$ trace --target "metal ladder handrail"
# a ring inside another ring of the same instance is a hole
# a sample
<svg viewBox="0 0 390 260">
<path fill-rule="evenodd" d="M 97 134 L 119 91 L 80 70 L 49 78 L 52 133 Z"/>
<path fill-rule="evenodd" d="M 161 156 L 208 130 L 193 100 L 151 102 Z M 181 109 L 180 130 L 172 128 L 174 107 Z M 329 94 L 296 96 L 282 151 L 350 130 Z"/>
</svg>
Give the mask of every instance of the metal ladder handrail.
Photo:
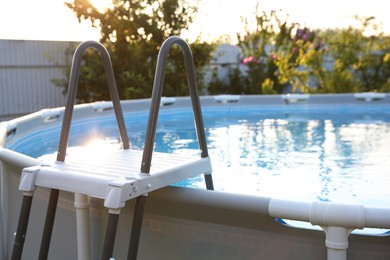
<svg viewBox="0 0 390 260">
<path fill-rule="evenodd" d="M 151 105 L 148 122 L 141 168 L 141 173 L 149 173 L 152 158 L 157 122 L 165 75 L 165 69 L 167 61 L 167 57 L 170 50 L 173 45 L 178 45 L 183 53 L 187 76 L 188 83 L 192 104 L 196 130 L 197 135 L 202 158 L 208 157 L 208 152 L 204 128 L 202 115 L 199 96 L 198 95 L 195 72 L 195 66 L 194 66 L 192 53 L 190 48 L 186 41 L 177 36 L 172 36 L 165 40 L 160 49 L 158 57 L 151 101 Z M 210 183 L 210 189 L 212 189 L 212 183 Z"/>
<path fill-rule="evenodd" d="M 87 49 L 92 48 L 96 49 L 101 55 L 105 72 L 106 72 L 107 82 L 113 104 L 123 150 L 124 149 L 128 149 L 130 146 L 124 119 L 120 103 L 120 100 L 115 79 L 114 73 L 110 56 L 107 50 L 101 43 L 94 41 L 87 41 L 80 44 L 76 49 L 73 57 L 68 88 L 67 99 L 63 119 L 57 156 L 57 162 L 64 162 L 66 155 L 73 111 L 76 98 L 77 89 L 82 59 L 83 55 Z M 54 221 L 59 194 L 59 190 L 55 189 L 51 189 L 42 238 L 40 251 L 39 255 L 39 259 L 47 259 Z"/>
<path fill-rule="evenodd" d="M 75 51 L 73 58 L 68 87 L 67 99 L 64 113 L 62 126 L 57 157 L 57 161 L 64 161 L 65 159 L 68 142 L 74 103 L 76 99 L 77 88 L 82 58 L 83 55 L 88 48 L 94 48 L 100 52 L 103 60 L 103 64 L 106 74 L 110 94 L 113 104 L 121 140 L 123 149 L 128 149 L 130 146 L 122 111 L 118 91 L 110 56 L 106 48 L 101 43 L 94 41 L 87 41 L 80 44 Z"/>
<path fill-rule="evenodd" d="M 157 65 L 155 75 L 151 100 L 151 104 L 148 121 L 142 158 L 141 165 L 141 172 L 144 173 L 149 174 L 150 170 L 156 131 L 157 122 L 164 81 L 167 58 L 169 51 L 174 44 L 178 45 L 181 49 L 184 56 L 184 60 L 187 73 L 187 77 L 192 104 L 195 121 L 195 125 L 202 158 L 208 157 L 208 152 L 199 97 L 197 90 L 195 71 L 195 67 L 193 62 L 193 58 L 191 50 L 188 44 L 181 38 L 177 36 L 171 36 L 163 42 L 158 55 Z M 142 217 L 145 205 L 146 196 L 141 196 L 136 198 L 136 203 L 128 253 L 128 260 L 135 260 L 137 256 L 139 242 L 142 222 Z M 210 173 L 204 174 L 207 189 L 214 190 L 212 178 Z"/>
</svg>

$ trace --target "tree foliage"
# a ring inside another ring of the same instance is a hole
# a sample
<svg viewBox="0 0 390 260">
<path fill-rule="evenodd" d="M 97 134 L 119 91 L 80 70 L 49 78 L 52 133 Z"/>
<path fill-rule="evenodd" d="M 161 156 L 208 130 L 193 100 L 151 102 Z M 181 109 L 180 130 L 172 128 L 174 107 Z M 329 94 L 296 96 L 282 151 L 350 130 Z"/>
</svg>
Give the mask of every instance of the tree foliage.
<svg viewBox="0 0 390 260">
<path fill-rule="evenodd" d="M 251 94 L 271 94 L 294 90 L 303 92 L 307 91 L 310 79 L 310 75 L 319 69 L 323 60 L 323 45 L 319 37 L 317 32 L 305 27 L 301 28 L 298 24 L 289 22 L 288 18 L 282 19 L 276 11 L 256 13 L 256 24 L 254 30 L 250 30 L 246 19 L 244 21 L 245 27 L 244 34 L 238 34 L 238 45 L 241 49 L 243 54 L 242 65 L 247 67 L 245 73 L 241 73 L 242 80 L 240 81 L 245 83 L 244 93 Z M 237 72 L 232 72 L 233 78 L 237 78 Z"/>
<path fill-rule="evenodd" d="M 378 91 L 389 91 L 390 65 L 390 38 L 380 31 L 374 31 L 378 28 L 375 22 L 375 17 L 369 17 L 363 18 L 355 17 L 360 23 L 360 27 L 350 27 L 343 29 L 330 29 L 322 32 L 322 35 L 327 44 L 329 50 L 328 55 L 332 60 L 333 64 L 332 68 L 326 69 L 324 74 L 318 76 L 323 83 L 319 87 L 318 91 L 323 92 L 345 92 Z M 370 30 L 372 35 L 367 35 Z"/>
<path fill-rule="evenodd" d="M 277 11 L 256 13 L 256 25 L 254 29 L 249 29 L 248 22 L 244 19 L 244 34 L 238 34 L 238 45 L 242 51 L 242 59 L 238 69 L 230 72 L 231 83 L 230 87 L 225 85 L 219 88 L 213 82 L 213 94 L 221 90 L 232 93 L 257 94 L 267 94 L 289 92 L 344 93 L 351 92 L 376 91 L 390 91 L 390 37 L 385 35 L 375 23 L 375 17 L 355 17 L 361 26 L 341 29 L 315 30 L 289 22 L 288 18 L 282 19 Z M 236 86 L 237 82 L 241 86 Z"/>
<path fill-rule="evenodd" d="M 280 93 L 291 88 L 297 91 L 306 91 L 310 77 L 309 77 L 313 70 L 317 69 L 318 62 L 322 63 L 323 46 L 317 32 L 313 31 L 306 27 L 300 27 L 299 24 L 289 22 L 288 17 L 282 19 L 277 12 L 271 11 L 269 14 L 265 12 L 256 15 L 256 28 L 254 32 L 247 31 L 244 35 L 239 35 L 239 46 L 243 49 L 244 59 L 241 61 L 248 66 L 248 77 L 252 90 L 256 89 L 261 93 L 267 94 L 276 93 Z"/>
<path fill-rule="evenodd" d="M 101 31 L 101 37 L 100 41 L 108 50 L 111 56 L 120 96 L 123 99 L 150 97 L 159 48 L 165 39 L 172 35 L 180 35 L 183 29 L 187 29 L 197 11 L 197 2 L 187 0 L 112 0 L 111 6 L 103 11 L 98 10 L 87 0 L 76 0 L 66 4 L 80 20 L 89 20 L 93 26 L 99 27 Z M 78 99 L 85 102 L 109 99 L 109 92 L 107 87 L 103 68 L 99 55 L 93 50 L 88 50 L 85 54 L 79 82 Z M 183 58 L 179 48 L 173 48 L 168 59 L 165 81 L 164 95 L 171 96 L 188 95 Z M 196 42 L 191 45 L 194 57 L 195 67 L 200 68 L 209 62 L 213 48 L 211 44 Z M 57 81 L 57 84 L 67 88 L 67 80 L 63 81 Z M 200 78 L 202 74 L 199 68 L 198 75 Z"/>
</svg>

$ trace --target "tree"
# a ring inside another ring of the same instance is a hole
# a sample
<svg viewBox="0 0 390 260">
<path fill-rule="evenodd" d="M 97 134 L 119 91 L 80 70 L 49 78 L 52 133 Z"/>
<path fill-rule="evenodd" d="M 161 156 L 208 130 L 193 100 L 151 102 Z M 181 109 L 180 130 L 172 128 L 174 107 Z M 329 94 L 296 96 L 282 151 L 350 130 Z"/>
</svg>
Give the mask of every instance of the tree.
<svg viewBox="0 0 390 260">
<path fill-rule="evenodd" d="M 245 20 L 244 33 L 238 35 L 238 44 L 242 51 L 243 58 L 240 66 L 246 69 L 245 71 L 238 69 L 231 72 L 231 83 L 239 82 L 240 86 L 230 84 L 218 88 L 214 82 L 212 91 L 215 93 L 222 90 L 226 93 L 261 94 L 268 94 L 288 92 L 332 93 L 345 93 L 352 92 L 373 91 L 390 92 L 390 37 L 385 35 L 374 22 L 375 17 L 355 17 L 361 27 L 350 27 L 341 29 L 311 30 L 306 27 L 302 28 L 296 23 L 288 23 L 288 17 L 282 20 L 277 12 L 273 11 L 269 13 L 256 11 L 255 29 L 249 29 L 247 20 Z"/>
<path fill-rule="evenodd" d="M 336 93 L 375 91 L 389 91 L 390 65 L 390 38 L 381 31 L 378 30 L 374 17 L 365 17 L 361 18 L 356 16 L 355 18 L 360 24 L 359 28 L 350 26 L 344 29 L 329 29 L 322 32 L 322 36 L 325 40 L 329 49 L 329 56 L 333 61 L 333 65 L 331 69 L 327 68 L 321 77 L 320 75 L 322 84 L 319 85 L 319 91 L 327 93 L 331 92 Z"/>
<path fill-rule="evenodd" d="M 244 34 L 238 34 L 238 43 L 242 50 L 244 57 L 242 61 L 247 67 L 248 77 L 248 93 L 258 93 L 262 94 L 281 93 L 287 91 L 296 91 L 305 92 L 309 91 L 310 76 L 316 73 L 321 67 L 324 55 L 322 42 L 318 36 L 318 32 L 313 31 L 306 27 L 302 28 L 296 23 L 289 23 L 288 18 L 282 19 L 277 11 L 271 11 L 268 15 L 265 11 L 260 14 L 257 10 L 256 15 L 256 25 L 255 30 L 249 30 L 246 25 Z"/>
<path fill-rule="evenodd" d="M 187 29 L 197 11 L 197 2 L 186 0 L 113 0 L 110 8 L 100 11 L 87 0 L 76 0 L 66 4 L 75 14 L 79 20 L 89 20 L 93 26 L 101 28 L 101 37 L 100 41 L 108 50 L 111 56 L 119 92 L 121 99 L 140 98 L 150 97 L 159 48 L 165 39 L 172 35 L 179 35 L 183 29 Z M 104 70 L 99 56 L 94 50 L 86 52 L 79 82 L 78 99 L 84 102 L 109 99 L 109 93 L 105 79 Z M 164 94 L 168 96 L 188 95 L 183 58 L 179 49 L 174 48 L 171 52 L 167 67 Z M 199 69 L 210 61 L 213 46 L 206 43 L 194 42 L 191 47 L 193 51 L 195 66 Z M 63 81 L 57 81 L 58 85 L 67 88 L 67 80 Z"/>
</svg>

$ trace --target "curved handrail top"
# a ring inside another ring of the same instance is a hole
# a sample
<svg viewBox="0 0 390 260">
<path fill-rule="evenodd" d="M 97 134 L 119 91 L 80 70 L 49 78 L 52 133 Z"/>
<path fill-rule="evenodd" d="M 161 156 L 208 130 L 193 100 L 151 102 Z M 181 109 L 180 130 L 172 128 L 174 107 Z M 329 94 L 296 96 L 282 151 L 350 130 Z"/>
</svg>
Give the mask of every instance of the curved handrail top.
<svg viewBox="0 0 390 260">
<path fill-rule="evenodd" d="M 71 122 L 76 95 L 80 71 L 82 56 L 88 48 L 94 48 L 100 53 L 103 60 L 103 64 L 106 75 L 111 98 L 113 103 L 121 139 L 123 148 L 128 150 L 129 146 L 129 140 L 128 138 L 122 111 L 120 104 L 120 100 L 118 92 L 111 60 L 110 56 L 106 48 L 101 43 L 94 41 L 84 41 L 76 49 L 73 57 L 68 88 L 67 98 L 65 108 L 61 132 L 57 156 L 57 161 L 63 162 L 65 159 L 67 146 L 68 144 Z"/>
<path fill-rule="evenodd" d="M 158 116 L 165 75 L 165 68 L 169 51 L 173 45 L 177 45 L 181 48 L 184 58 L 185 65 L 187 73 L 188 82 L 195 120 L 196 132 L 197 132 L 199 145 L 202 153 L 200 157 L 207 157 L 208 154 L 203 122 L 199 98 L 197 90 L 195 72 L 195 66 L 194 66 L 192 53 L 190 48 L 186 41 L 177 36 L 171 36 L 162 43 L 157 60 L 157 66 L 155 74 L 151 102 L 151 106 L 146 136 L 145 140 L 144 151 L 141 168 L 141 172 L 145 173 L 149 173 L 150 169 L 151 159 L 153 151 L 153 147 Z"/>
</svg>

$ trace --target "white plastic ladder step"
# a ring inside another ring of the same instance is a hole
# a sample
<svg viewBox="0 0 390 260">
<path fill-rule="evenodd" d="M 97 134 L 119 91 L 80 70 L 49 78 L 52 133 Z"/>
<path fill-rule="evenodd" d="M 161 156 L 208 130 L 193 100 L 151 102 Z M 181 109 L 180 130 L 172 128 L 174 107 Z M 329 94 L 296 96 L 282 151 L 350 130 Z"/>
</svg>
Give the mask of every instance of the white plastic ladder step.
<svg viewBox="0 0 390 260">
<path fill-rule="evenodd" d="M 150 174 L 141 173 L 140 168 L 142 156 L 142 151 L 127 149 L 102 149 L 102 151 L 98 151 L 83 147 L 68 148 L 66 162 L 58 162 L 25 168 L 22 173 L 22 178 L 20 184 L 19 189 L 25 191 L 32 191 L 37 187 L 43 187 L 78 193 L 84 194 L 98 198 L 105 199 L 105 206 L 109 208 L 119 208 L 123 207 L 126 201 L 137 197 L 141 195 L 186 179 L 203 174 L 211 173 L 211 163 L 209 157 L 203 158 L 199 156 L 186 156 L 174 154 L 162 153 L 154 152 Z M 54 155 L 45 158 L 45 161 L 52 157 L 54 162 Z"/>
</svg>

